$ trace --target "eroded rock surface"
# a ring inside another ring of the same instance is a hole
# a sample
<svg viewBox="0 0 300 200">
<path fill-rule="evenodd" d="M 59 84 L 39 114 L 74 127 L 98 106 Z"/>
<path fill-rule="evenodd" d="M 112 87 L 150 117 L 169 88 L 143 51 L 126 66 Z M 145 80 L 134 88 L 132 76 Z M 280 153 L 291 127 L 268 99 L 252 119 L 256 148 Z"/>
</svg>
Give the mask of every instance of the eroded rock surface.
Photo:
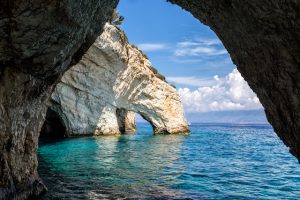
<svg viewBox="0 0 300 200">
<path fill-rule="evenodd" d="M 91 0 L 87 1 L 77 0 L 64 1 L 58 0 L 47 1 L 35 0 L 1 0 L 0 5 L 0 199 L 24 199 L 36 196 L 46 189 L 40 180 L 37 171 L 37 158 L 36 154 L 40 129 L 43 123 L 48 101 L 53 87 L 72 61 L 76 62 L 87 48 L 93 43 L 96 37 L 100 34 L 105 22 L 109 20 L 113 9 L 118 1 L 108 0 Z"/>
<path fill-rule="evenodd" d="M 119 129 L 121 134 L 135 133 L 136 129 L 136 113 L 132 111 L 129 111 L 125 109 L 117 109 L 116 112 L 117 117 L 118 121 Z"/>
<path fill-rule="evenodd" d="M 249 1 L 231 0 L 168 0 L 177 4 L 190 12 L 203 23 L 209 26 L 219 37 L 230 54 L 233 61 L 249 85 L 257 95 L 265 109 L 266 114 L 269 121 L 278 135 L 290 149 L 291 153 L 300 160 L 300 55 L 300 0 L 253 0 Z"/>
<path fill-rule="evenodd" d="M 110 0 L 95 0 L 83 1 L 79 0 L 61 1 L 55 0 L 51 1 L 31 0 L 26 1 L 16 0 L 2 0 L 0 4 L 0 162 L 0 199 L 7 199 L 13 196 L 23 199 L 31 195 L 35 195 L 44 189 L 36 172 L 36 152 L 38 136 L 45 114 L 46 104 L 51 88 L 68 65 L 71 60 L 77 61 L 81 55 L 100 33 L 101 26 L 106 20 L 116 1 Z M 300 31 L 299 16 L 300 0 L 254 0 L 250 1 L 230 0 L 171 0 L 175 3 L 190 11 L 194 16 L 212 28 L 223 42 L 242 75 L 257 94 L 266 111 L 269 120 L 280 138 L 290 147 L 291 151 L 296 157 L 300 158 L 300 138 L 299 134 L 300 122 L 300 91 L 299 74 Z"/>
<path fill-rule="evenodd" d="M 113 135 L 134 130 L 134 113 L 139 113 L 153 125 L 155 134 L 185 134 L 189 132 L 187 123 L 184 117 L 183 110 L 180 100 L 175 88 L 168 84 L 162 76 L 152 67 L 150 62 L 144 54 L 139 49 L 134 46 L 129 44 L 124 32 L 112 25 L 106 24 L 104 31 L 83 57 L 81 61 L 66 72 L 52 94 L 52 104 L 51 109 L 57 112 L 60 116 L 66 127 L 67 135 L 89 134 L 104 135 Z"/>
</svg>

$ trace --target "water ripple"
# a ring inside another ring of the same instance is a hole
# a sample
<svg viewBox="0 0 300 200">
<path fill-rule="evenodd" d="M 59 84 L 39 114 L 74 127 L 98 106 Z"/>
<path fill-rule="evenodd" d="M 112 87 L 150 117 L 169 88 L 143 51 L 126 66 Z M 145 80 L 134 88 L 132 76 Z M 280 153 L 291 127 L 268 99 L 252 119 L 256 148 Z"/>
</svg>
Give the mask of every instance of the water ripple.
<svg viewBox="0 0 300 200">
<path fill-rule="evenodd" d="M 192 136 L 151 136 L 151 126 L 145 125 L 140 125 L 138 134 L 118 137 L 97 137 L 70 139 L 41 145 L 39 149 L 39 172 L 49 188 L 49 192 L 42 199 L 299 199 L 300 193 L 300 168 L 295 158 L 289 154 L 288 150 L 274 134 L 269 126 L 257 125 L 229 125 L 197 124 L 191 126 Z"/>
</svg>

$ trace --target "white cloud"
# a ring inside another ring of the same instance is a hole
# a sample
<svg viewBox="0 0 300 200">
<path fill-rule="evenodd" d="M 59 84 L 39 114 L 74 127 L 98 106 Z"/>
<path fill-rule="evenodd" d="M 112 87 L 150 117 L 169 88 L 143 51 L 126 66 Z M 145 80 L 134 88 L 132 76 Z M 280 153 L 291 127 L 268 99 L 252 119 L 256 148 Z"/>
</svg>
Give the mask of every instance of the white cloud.
<svg viewBox="0 0 300 200">
<path fill-rule="evenodd" d="M 167 81 L 172 83 L 185 85 L 192 86 L 200 87 L 207 86 L 211 86 L 215 84 L 216 84 L 216 79 L 207 79 L 199 78 L 191 76 L 187 76 L 189 77 L 166 77 Z"/>
<path fill-rule="evenodd" d="M 194 41 L 186 41 L 177 43 L 177 47 L 173 55 L 182 57 L 185 56 L 215 56 L 227 54 L 226 50 L 223 46 L 220 40 L 216 39 L 198 39 Z"/>
<path fill-rule="evenodd" d="M 145 43 L 137 45 L 139 49 L 141 49 L 143 51 L 153 51 L 162 50 L 167 48 L 167 45 L 166 44 L 156 43 Z"/>
<path fill-rule="evenodd" d="M 200 87 L 196 90 L 192 91 L 187 88 L 181 88 L 177 91 L 180 95 L 186 112 L 203 112 L 214 111 L 237 110 L 246 110 L 261 109 L 262 107 L 256 95 L 250 88 L 238 71 L 235 69 L 224 78 L 220 78 L 217 76 L 214 77 L 216 84 L 212 86 L 206 87 Z"/>
</svg>

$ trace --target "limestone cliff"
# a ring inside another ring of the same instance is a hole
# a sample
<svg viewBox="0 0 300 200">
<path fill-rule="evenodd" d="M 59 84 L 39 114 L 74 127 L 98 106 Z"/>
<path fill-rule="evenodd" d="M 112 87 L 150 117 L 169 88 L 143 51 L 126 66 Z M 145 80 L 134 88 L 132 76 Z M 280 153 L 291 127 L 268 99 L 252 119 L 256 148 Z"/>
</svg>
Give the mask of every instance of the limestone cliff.
<svg viewBox="0 0 300 200">
<path fill-rule="evenodd" d="M 39 194 L 44 188 L 40 181 L 36 170 L 37 164 L 36 153 L 39 134 L 46 111 L 46 103 L 53 87 L 68 66 L 70 62 L 76 63 L 89 46 L 101 32 L 101 28 L 111 15 L 112 9 L 116 6 L 117 0 L 71 0 L 67 1 L 55 0 L 50 1 L 36 0 L 1 0 L 0 5 L 0 149 L 0 199 L 8 199 L 14 197 L 22 199 Z M 231 0 L 170 0 L 186 9 L 204 23 L 211 27 L 222 41 L 243 76 L 250 86 L 257 94 L 266 111 L 269 120 L 276 132 L 296 157 L 300 159 L 300 72 L 299 54 L 300 50 L 300 0 L 253 0 L 249 1 Z"/>
<path fill-rule="evenodd" d="M 134 129 L 133 124 L 134 112 L 139 114 L 152 124 L 155 134 L 171 134 L 178 133 L 185 134 L 189 132 L 187 123 L 184 117 L 183 110 L 179 96 L 174 88 L 167 83 L 161 75 L 152 67 L 150 62 L 147 58 L 139 49 L 134 46 L 129 44 L 124 32 L 112 25 L 106 24 L 102 34 L 90 48 L 79 63 L 71 67 L 64 75 L 52 94 L 52 102 L 51 109 L 57 112 L 65 125 L 67 135 L 90 134 L 103 135 L 120 134 L 126 131 L 131 131 Z"/>
</svg>

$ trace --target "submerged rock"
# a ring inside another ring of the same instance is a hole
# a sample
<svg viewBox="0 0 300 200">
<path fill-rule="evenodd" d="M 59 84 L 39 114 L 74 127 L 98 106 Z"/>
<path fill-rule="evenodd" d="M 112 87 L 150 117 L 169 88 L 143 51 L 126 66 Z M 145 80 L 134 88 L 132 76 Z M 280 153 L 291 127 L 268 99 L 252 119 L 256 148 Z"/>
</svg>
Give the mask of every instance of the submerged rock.
<svg viewBox="0 0 300 200">
<path fill-rule="evenodd" d="M 99 36 L 94 44 L 90 48 L 79 63 L 71 67 L 64 75 L 52 94 L 52 102 L 51 109 L 58 113 L 62 120 L 68 136 L 91 134 L 100 135 L 113 135 L 135 131 L 134 113 L 138 113 L 144 118 L 152 124 L 155 134 L 185 134 L 189 132 L 187 122 L 185 119 L 182 106 L 179 95 L 176 93 L 176 89 L 167 83 L 162 75 L 155 70 L 148 59 L 137 47 L 130 45 L 124 32 L 115 26 L 106 23 L 104 32 Z"/>
</svg>

